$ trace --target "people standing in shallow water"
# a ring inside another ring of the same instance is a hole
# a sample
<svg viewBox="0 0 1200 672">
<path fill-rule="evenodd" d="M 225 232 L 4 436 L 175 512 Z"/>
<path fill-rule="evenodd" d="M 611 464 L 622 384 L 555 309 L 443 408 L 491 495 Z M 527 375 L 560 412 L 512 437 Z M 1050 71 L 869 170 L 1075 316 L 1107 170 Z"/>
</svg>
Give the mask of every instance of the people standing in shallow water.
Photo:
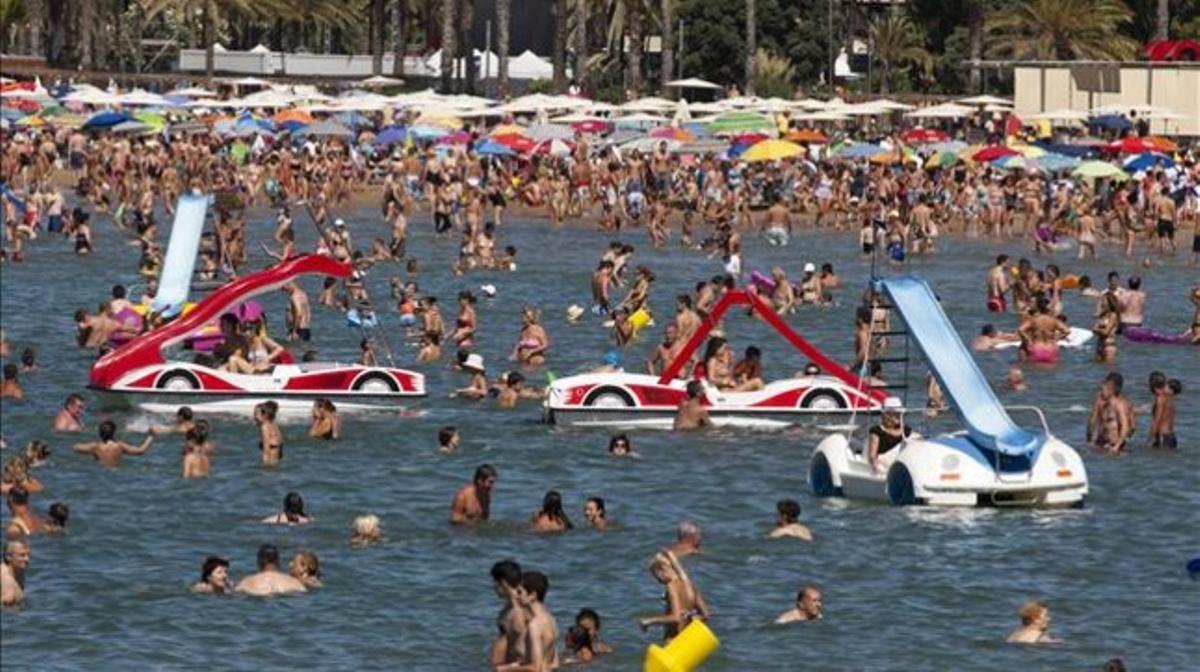
<svg viewBox="0 0 1200 672">
<path fill-rule="evenodd" d="M 0 565 L 0 606 L 7 607 L 21 607 L 24 601 L 25 579 L 30 562 L 30 548 L 27 541 L 23 539 L 11 539 L 6 544 L 3 561 Z"/>
<path fill-rule="evenodd" d="M 506 664 L 518 663 L 525 658 L 528 615 L 519 603 L 518 596 L 522 578 L 522 567 L 513 560 L 502 560 L 493 565 L 490 572 L 496 594 L 503 603 L 496 620 L 498 634 L 492 643 L 489 659 L 492 668 L 496 669 Z"/>
<path fill-rule="evenodd" d="M 679 404 L 672 428 L 677 431 L 701 428 L 711 426 L 712 422 L 702 400 L 704 393 L 703 383 L 697 380 L 693 380 L 686 385 L 687 398 Z"/>
<path fill-rule="evenodd" d="M 1134 430 L 1134 415 L 1132 406 L 1122 394 L 1123 378 L 1120 373 L 1112 372 L 1105 377 L 1095 398 L 1087 424 L 1087 440 L 1098 450 L 1114 454 L 1119 454 L 1125 451 L 1128 441 Z"/>
<path fill-rule="evenodd" d="M 780 624 L 819 620 L 823 617 L 823 610 L 822 595 L 820 587 L 812 583 L 804 585 L 797 593 L 794 608 L 784 612 L 776 618 L 775 623 Z"/>
<path fill-rule="evenodd" d="M 52 429 L 56 432 L 84 432 L 83 415 L 86 406 L 86 402 L 83 396 L 77 393 L 73 393 L 67 396 L 62 408 L 55 417 L 52 423 Z"/>
<path fill-rule="evenodd" d="M 811 531 L 798 521 L 802 510 L 799 503 L 790 499 L 785 499 L 777 502 L 776 526 L 768 533 L 768 537 L 773 539 L 784 538 L 795 538 L 807 541 L 813 541 Z"/>
<path fill-rule="evenodd" d="M 664 614 L 639 618 L 639 624 L 643 631 L 654 625 L 664 626 L 664 640 L 668 642 L 676 636 L 694 619 L 706 620 L 709 616 L 709 609 L 699 591 L 681 568 L 676 560 L 667 554 L 660 552 L 650 564 L 650 572 L 664 588 L 663 598 L 665 603 Z"/>
<path fill-rule="evenodd" d="M 211 594 L 225 594 L 233 591 L 233 587 L 228 572 L 230 564 L 227 560 L 218 556 L 208 556 L 202 565 L 200 580 L 192 584 L 190 588 L 192 592 Z"/>
<path fill-rule="evenodd" d="M 237 592 L 253 596 L 264 597 L 307 592 L 307 587 L 299 580 L 279 570 L 280 561 L 278 548 L 271 544 L 263 544 L 260 548 L 257 555 L 257 562 L 258 572 L 242 579 L 235 588 Z"/>
<path fill-rule="evenodd" d="M 590 526 L 594 529 L 600 531 L 607 529 L 609 522 L 606 513 L 606 508 L 604 498 L 593 496 L 587 499 L 584 506 L 584 512 L 585 518 Z"/>
<path fill-rule="evenodd" d="M 303 525 L 311 523 L 312 519 L 306 515 L 302 497 L 297 492 L 288 492 L 285 497 L 282 511 L 264 518 L 261 522 L 266 524 L 289 525 Z"/>
<path fill-rule="evenodd" d="M 275 420 L 278 409 L 278 403 L 270 400 L 256 405 L 254 412 L 255 419 L 259 426 L 259 444 L 262 466 L 275 466 L 281 462 L 283 451 L 283 435 Z"/>
<path fill-rule="evenodd" d="M 309 437 L 322 440 L 336 440 L 341 438 L 341 420 L 337 412 L 336 406 L 328 399 L 322 398 L 314 401 L 312 411 L 312 420 L 309 430 Z"/>
<path fill-rule="evenodd" d="M 1010 633 L 1006 639 L 1007 643 L 1026 644 L 1047 644 L 1060 642 L 1049 634 L 1049 626 L 1051 621 L 1050 610 L 1042 601 L 1028 601 L 1021 605 L 1019 612 L 1020 618 L 1020 626 Z"/>
<path fill-rule="evenodd" d="M 153 435 L 148 434 L 140 445 L 135 446 L 124 441 L 115 438 L 116 426 L 112 421 L 105 420 L 98 426 L 99 441 L 77 443 L 73 448 L 75 452 L 91 455 L 97 462 L 105 466 L 117 466 L 124 455 L 135 456 L 140 455 L 146 452 L 153 441 Z"/>
<path fill-rule="evenodd" d="M 308 550 L 300 550 L 294 554 L 289 564 L 289 575 L 298 581 L 308 590 L 314 590 L 323 586 L 318 555 Z"/>
<path fill-rule="evenodd" d="M 558 532 L 570 530 L 574 527 L 563 508 L 561 493 L 551 490 L 545 494 L 541 509 L 533 515 L 530 521 L 530 529 L 535 532 Z"/>
<path fill-rule="evenodd" d="M 488 521 L 490 512 L 491 495 L 498 477 L 497 470 L 489 464 L 483 464 L 476 469 L 472 482 L 459 489 L 452 502 L 450 519 L 453 524 L 471 524 Z"/>
</svg>

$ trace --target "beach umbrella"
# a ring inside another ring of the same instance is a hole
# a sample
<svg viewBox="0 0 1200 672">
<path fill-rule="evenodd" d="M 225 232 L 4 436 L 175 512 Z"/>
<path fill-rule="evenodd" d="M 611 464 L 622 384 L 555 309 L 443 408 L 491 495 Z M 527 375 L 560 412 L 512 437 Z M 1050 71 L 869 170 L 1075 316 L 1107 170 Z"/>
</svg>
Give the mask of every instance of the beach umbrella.
<svg viewBox="0 0 1200 672">
<path fill-rule="evenodd" d="M 277 126 L 281 126 L 285 123 L 290 122 L 295 122 L 302 125 L 306 125 L 314 123 L 314 119 L 310 113 L 299 109 L 291 108 L 279 112 L 271 117 L 271 121 Z"/>
<path fill-rule="evenodd" d="M 1040 143 L 1036 145 L 1041 147 L 1049 153 L 1067 156 L 1079 159 L 1094 156 L 1097 152 L 1091 147 L 1079 144 L 1053 143 Z"/>
<path fill-rule="evenodd" d="M 805 150 L 802 146 L 786 140 L 768 139 L 755 144 L 741 154 L 741 159 L 748 162 L 772 161 L 792 158 L 803 154 Z"/>
<path fill-rule="evenodd" d="M 402 143 L 406 140 L 407 135 L 405 129 L 398 127 L 387 127 L 378 134 L 375 140 L 375 144 L 387 146 Z"/>
<path fill-rule="evenodd" d="M 653 138 L 675 140 L 683 142 L 688 142 L 697 139 L 693 134 L 683 129 L 672 127 L 659 127 L 651 130 L 649 135 Z"/>
<path fill-rule="evenodd" d="M 537 142 L 556 139 L 561 140 L 570 140 L 574 138 L 574 130 L 568 125 L 540 123 L 531 125 L 523 135 Z"/>
<path fill-rule="evenodd" d="M 353 131 L 335 120 L 326 120 L 312 124 L 298 131 L 298 135 L 313 137 L 341 137 L 348 138 L 353 136 Z"/>
<path fill-rule="evenodd" d="M 169 133 L 174 134 L 192 135 L 210 132 L 209 127 L 201 122 L 193 121 L 188 121 L 179 123 L 171 124 L 168 128 Z"/>
<path fill-rule="evenodd" d="M 1114 131 L 1123 131 L 1133 128 L 1133 123 L 1125 117 L 1114 114 L 1104 114 L 1092 118 L 1087 122 L 1090 127 Z"/>
<path fill-rule="evenodd" d="M 793 129 L 786 134 L 785 139 L 794 142 L 807 142 L 817 144 L 824 144 L 828 143 L 828 138 L 820 131 L 813 129 Z"/>
<path fill-rule="evenodd" d="M 1020 144 L 1016 144 L 1009 147 L 1022 156 L 1028 158 L 1038 158 L 1046 153 L 1044 149 L 1036 145 Z"/>
<path fill-rule="evenodd" d="M 583 134 L 601 134 L 607 132 L 611 125 L 607 120 L 599 119 L 590 119 L 590 120 L 574 122 L 571 125 L 575 132 Z"/>
<path fill-rule="evenodd" d="M 510 135 L 496 136 L 490 139 L 507 147 L 517 153 L 527 153 L 533 150 L 537 143 L 523 135 L 511 134 Z"/>
<path fill-rule="evenodd" d="M 927 144 L 944 142 L 950 139 L 946 132 L 936 129 L 929 129 L 917 127 L 904 132 L 901 136 L 901 140 L 909 144 Z"/>
<path fill-rule="evenodd" d="M 140 111 L 133 115 L 134 119 L 150 126 L 156 131 L 160 131 L 167 126 L 167 122 L 164 116 L 158 113 L 146 111 Z"/>
<path fill-rule="evenodd" d="M 923 166 L 927 169 L 943 168 L 956 164 L 962 160 L 955 152 L 942 150 L 937 152 L 930 157 Z"/>
<path fill-rule="evenodd" d="M 517 154 L 512 149 L 505 145 L 492 140 L 485 140 L 475 147 L 475 153 L 481 156 L 514 156 Z"/>
<path fill-rule="evenodd" d="M 439 145 L 467 145 L 471 140 L 471 135 L 464 131 L 456 131 L 439 138 L 435 143 Z"/>
<path fill-rule="evenodd" d="M 1139 154 L 1152 152 L 1156 151 L 1156 147 L 1143 138 L 1130 136 L 1111 143 L 1104 148 L 1108 151 L 1129 154 Z"/>
<path fill-rule="evenodd" d="M 507 135 L 524 135 L 526 131 L 526 127 L 516 124 L 501 124 L 497 126 L 490 131 L 489 136 L 492 137 Z"/>
<path fill-rule="evenodd" d="M 1072 174 L 1079 177 L 1096 178 L 1104 178 L 1109 177 L 1123 180 L 1128 178 L 1128 175 L 1117 166 L 1107 161 L 1092 160 L 1083 162 L 1074 170 Z"/>
<path fill-rule="evenodd" d="M 992 165 L 999 168 L 1007 170 L 1039 171 L 1041 168 L 1037 159 L 1029 158 L 1018 154 L 1009 156 L 1002 157 L 993 161 Z"/>
<path fill-rule="evenodd" d="M 128 120 L 109 127 L 110 132 L 121 134 L 137 135 L 155 131 L 155 129 L 148 124 L 134 120 Z"/>
<path fill-rule="evenodd" d="M 103 111 L 95 114 L 88 118 L 84 125 L 84 128 L 90 128 L 99 129 L 112 127 L 127 121 L 131 118 L 122 113 L 109 111 Z"/>
<path fill-rule="evenodd" d="M 1014 150 L 1005 146 L 994 145 L 986 147 L 975 152 L 971 156 L 972 160 L 979 162 L 988 162 L 1008 156 L 1013 156 L 1019 154 Z"/>
<path fill-rule="evenodd" d="M 712 133 L 732 134 L 759 131 L 775 131 L 777 127 L 774 120 L 764 115 L 752 112 L 737 111 L 720 114 L 708 124 L 707 129 Z"/>
<path fill-rule="evenodd" d="M 377 88 L 391 86 L 399 86 L 404 84 L 404 80 L 380 75 L 376 75 L 360 81 L 359 85 L 369 88 Z"/>
<path fill-rule="evenodd" d="M 1148 136 L 1141 139 L 1149 145 L 1155 148 L 1155 151 L 1165 153 L 1173 153 L 1178 151 L 1178 144 L 1167 138 L 1160 136 Z M 47 116 L 49 112 L 48 110 L 42 110 L 42 116 Z"/>
<path fill-rule="evenodd" d="M 839 150 L 835 152 L 835 156 L 842 158 L 855 159 L 873 157 L 887 150 L 880 145 L 868 143 L 860 143 L 845 146 Z"/>
<path fill-rule="evenodd" d="M 1074 157 L 1052 152 L 1048 152 L 1036 160 L 1046 172 L 1056 172 L 1075 168 L 1080 164 L 1080 160 Z"/>
<path fill-rule="evenodd" d="M 349 111 L 336 114 L 335 118 L 342 123 L 352 129 L 356 129 L 367 126 L 373 125 L 372 121 L 364 115 L 356 111 Z"/>
<path fill-rule="evenodd" d="M 976 105 L 1003 105 L 1012 106 L 1012 99 L 1001 98 L 989 95 L 976 95 L 978 96 L 960 99 L 956 102 L 961 104 Z"/>
<path fill-rule="evenodd" d="M 701 89 L 718 90 L 722 89 L 721 85 L 710 82 L 702 79 L 694 78 L 688 78 L 686 79 L 680 79 L 669 81 L 665 86 L 669 88 L 692 89 Z"/>
<path fill-rule="evenodd" d="M 672 150 L 672 154 L 685 154 L 714 155 L 727 151 L 730 146 L 730 143 L 717 139 L 704 139 L 682 144 Z"/>
<path fill-rule="evenodd" d="M 948 141 L 935 143 L 928 148 L 935 152 L 959 152 L 968 147 L 966 143 L 959 140 L 952 140 Z"/>
<path fill-rule="evenodd" d="M 408 133 L 409 137 L 422 141 L 436 140 L 447 135 L 451 132 L 449 128 L 419 124 L 408 127 Z"/>
<path fill-rule="evenodd" d="M 556 139 L 550 139 L 536 144 L 532 151 L 533 154 L 557 157 L 562 157 L 569 156 L 574 148 L 574 144 L 564 140 Z"/>
<path fill-rule="evenodd" d="M 870 157 L 869 161 L 877 164 L 892 165 L 904 162 L 912 162 L 920 164 L 921 160 L 911 148 L 907 147 L 900 149 L 889 149 Z"/>
<path fill-rule="evenodd" d="M 1174 160 L 1167 156 L 1162 154 L 1150 153 L 1144 153 L 1129 157 L 1123 162 L 1122 167 L 1125 171 L 1131 173 L 1144 171 L 1154 167 L 1170 168 L 1175 166 Z"/>
</svg>

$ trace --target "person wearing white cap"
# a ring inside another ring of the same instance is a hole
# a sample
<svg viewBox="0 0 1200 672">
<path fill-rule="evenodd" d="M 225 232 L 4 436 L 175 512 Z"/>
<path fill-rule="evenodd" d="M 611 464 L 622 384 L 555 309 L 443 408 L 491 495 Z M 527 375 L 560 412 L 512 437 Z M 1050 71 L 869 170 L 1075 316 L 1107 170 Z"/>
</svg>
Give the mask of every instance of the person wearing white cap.
<svg viewBox="0 0 1200 672">
<path fill-rule="evenodd" d="M 483 358 L 478 353 L 470 353 L 462 365 L 462 369 L 472 377 L 467 387 L 456 390 L 455 396 L 476 400 L 486 397 L 488 392 L 488 386 L 486 378 Z"/>
<path fill-rule="evenodd" d="M 912 430 L 903 424 L 901 416 L 903 406 L 899 398 L 893 397 L 887 397 L 883 404 L 883 411 L 879 424 L 871 428 L 869 433 L 867 457 L 873 469 L 877 472 L 885 471 L 894 460 L 896 452 L 891 452 L 910 436 Z"/>
<path fill-rule="evenodd" d="M 799 303 L 807 305 L 814 305 L 822 303 L 822 294 L 820 281 L 816 274 L 816 268 L 814 264 L 810 262 L 803 267 L 804 276 L 800 283 L 800 290 Z"/>
<path fill-rule="evenodd" d="M 334 229 L 329 234 L 329 241 L 330 249 L 334 258 L 340 261 L 346 262 L 350 260 L 352 247 L 349 234 L 347 230 L 343 219 L 339 218 L 334 221 Z"/>
</svg>

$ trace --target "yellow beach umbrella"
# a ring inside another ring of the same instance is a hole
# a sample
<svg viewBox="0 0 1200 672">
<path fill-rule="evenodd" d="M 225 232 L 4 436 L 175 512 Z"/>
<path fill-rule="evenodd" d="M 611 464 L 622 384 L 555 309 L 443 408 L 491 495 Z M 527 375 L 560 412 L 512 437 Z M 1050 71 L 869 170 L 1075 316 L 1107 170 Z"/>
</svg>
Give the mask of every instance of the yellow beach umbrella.
<svg viewBox="0 0 1200 672">
<path fill-rule="evenodd" d="M 750 162 L 772 161 L 796 157 L 804 153 L 804 148 L 798 144 L 785 140 L 769 139 L 758 142 L 743 153 L 740 158 L 745 161 Z"/>
<path fill-rule="evenodd" d="M 493 137 L 497 137 L 507 135 L 524 135 L 527 129 L 525 127 L 518 124 L 501 124 L 492 129 L 488 136 Z"/>
<path fill-rule="evenodd" d="M 1010 148 L 1026 158 L 1038 158 L 1046 154 L 1045 150 L 1037 146 L 1020 143 L 1016 143 L 1014 144 L 1008 144 Z"/>
</svg>

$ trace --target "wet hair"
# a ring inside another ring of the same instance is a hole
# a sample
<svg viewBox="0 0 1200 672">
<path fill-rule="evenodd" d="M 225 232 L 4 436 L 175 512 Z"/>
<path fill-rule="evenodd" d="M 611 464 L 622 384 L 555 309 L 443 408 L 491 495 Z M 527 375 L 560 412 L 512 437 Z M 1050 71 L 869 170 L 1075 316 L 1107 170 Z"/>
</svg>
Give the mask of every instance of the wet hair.
<svg viewBox="0 0 1200 672">
<path fill-rule="evenodd" d="M 521 581 L 521 586 L 527 591 L 535 594 L 539 602 L 543 602 L 548 591 L 549 585 L 548 579 L 543 573 L 535 571 L 531 571 L 523 574 Z"/>
<path fill-rule="evenodd" d="M 1122 658 L 1116 657 L 1106 661 L 1102 670 L 1104 672 L 1126 672 L 1126 666 Z"/>
<path fill-rule="evenodd" d="M 102 441 L 109 441 L 114 438 L 116 430 L 116 425 L 110 420 L 104 420 L 98 427 L 98 435 Z"/>
<path fill-rule="evenodd" d="M 232 313 L 225 313 L 220 318 L 219 326 L 224 330 L 227 328 L 232 331 L 236 331 L 240 328 L 240 323 L 237 316 Z"/>
<path fill-rule="evenodd" d="M 628 435 L 624 433 L 620 433 L 612 436 L 610 439 L 608 450 L 610 453 L 615 452 L 617 442 L 623 441 L 627 450 L 631 450 L 632 447 Z"/>
<path fill-rule="evenodd" d="M 1142 282 L 1140 276 L 1131 276 L 1128 280 L 1128 285 L 1129 289 L 1134 290 L 1139 290 L 1141 286 Z"/>
<path fill-rule="evenodd" d="M 1009 256 L 1005 254 L 999 254 L 996 259 L 996 264 L 1001 265 L 1005 263 L 1009 260 Z"/>
<path fill-rule="evenodd" d="M 585 501 L 594 503 L 602 518 L 605 515 L 606 511 L 605 503 L 603 498 L 596 496 L 592 496 Z"/>
<path fill-rule="evenodd" d="M 1116 372 L 1111 372 L 1105 376 L 1104 381 L 1112 385 L 1116 393 L 1120 393 L 1123 387 L 1124 379 L 1120 373 Z"/>
<path fill-rule="evenodd" d="M 989 323 L 984 325 L 981 329 L 981 335 L 986 336 L 995 336 L 996 332 L 995 326 Z"/>
<path fill-rule="evenodd" d="M 822 264 L 820 270 L 827 273 L 834 273 L 834 269 L 831 263 L 826 262 Z"/>
<path fill-rule="evenodd" d="M 267 543 L 263 543 L 260 547 L 257 554 L 257 564 L 260 570 L 264 569 L 267 565 L 273 565 L 278 566 L 279 562 L 279 552 L 277 546 Z"/>
<path fill-rule="evenodd" d="M 308 350 L 303 353 L 301 360 L 303 362 L 313 362 L 317 360 L 318 355 L 317 351 L 313 350 Z"/>
<path fill-rule="evenodd" d="M 208 423 L 203 421 L 195 423 L 185 434 L 185 439 L 190 442 L 199 444 L 203 444 L 207 440 L 209 433 L 209 427 Z"/>
<path fill-rule="evenodd" d="M 1167 386 L 1173 395 L 1180 395 L 1183 391 L 1183 386 L 1180 380 L 1176 379 L 1171 379 L 1167 381 Z"/>
<path fill-rule="evenodd" d="M 677 539 L 682 540 L 688 538 L 693 538 L 699 541 L 702 534 L 701 528 L 696 523 L 689 521 L 685 521 L 680 523 L 677 530 Z"/>
<path fill-rule="evenodd" d="M 460 301 L 464 300 L 473 305 L 476 303 L 476 298 L 473 293 L 468 290 L 463 290 L 458 293 L 458 298 Z"/>
<path fill-rule="evenodd" d="M 3 380 L 16 380 L 18 376 L 18 368 L 16 364 L 8 363 L 3 366 Z"/>
<path fill-rule="evenodd" d="M 794 523 L 799 519 L 801 512 L 801 507 L 799 503 L 791 499 L 785 499 L 777 502 L 777 510 L 787 523 Z"/>
<path fill-rule="evenodd" d="M 256 409 L 261 410 L 263 414 L 267 419 L 272 421 L 275 420 L 278 410 L 278 403 L 273 400 L 268 400 L 257 405 Z"/>
<path fill-rule="evenodd" d="M 83 395 L 76 393 L 71 393 L 65 398 L 63 406 L 68 407 L 72 404 L 76 402 L 81 402 L 85 401 Z"/>
<path fill-rule="evenodd" d="M 176 414 L 176 418 L 181 421 L 188 421 L 192 420 L 194 415 L 192 409 L 187 406 L 182 406 L 177 410 Z"/>
<path fill-rule="evenodd" d="M 697 380 L 687 382 L 686 391 L 689 398 L 700 398 L 704 392 L 703 384 Z"/>
<path fill-rule="evenodd" d="M 20 358 L 22 364 L 28 368 L 32 368 L 35 363 L 35 350 L 31 347 L 27 347 L 23 349 Z"/>
<path fill-rule="evenodd" d="M 507 559 L 494 563 L 491 569 L 491 578 L 496 582 L 514 588 L 521 584 L 522 580 L 522 572 L 521 567 L 515 560 Z"/>
<path fill-rule="evenodd" d="M 520 384 L 524 382 L 524 377 L 521 373 L 513 371 L 508 373 L 506 381 L 509 386 L 514 386 Z"/>
<path fill-rule="evenodd" d="M 762 354 L 760 349 L 755 346 L 748 346 L 745 351 L 745 359 L 755 359 L 760 358 Z"/>
<path fill-rule="evenodd" d="M 1114 271 L 1110 271 L 1107 275 L 1107 281 L 1112 282 L 1115 280 L 1119 280 L 1120 276 L 1118 272 Z"/>
<path fill-rule="evenodd" d="M 1149 375 L 1148 382 L 1149 389 L 1153 391 L 1165 387 L 1167 383 L 1167 378 L 1165 374 L 1160 371 L 1154 371 Z"/>
<path fill-rule="evenodd" d="M 303 498 L 296 492 L 288 492 L 285 496 L 283 503 L 283 512 L 286 518 L 291 522 L 295 522 L 305 515 Z"/>
<path fill-rule="evenodd" d="M 1019 614 L 1023 625 L 1030 625 L 1043 613 L 1048 611 L 1048 607 L 1041 601 L 1031 600 L 1022 604 L 1019 610 Z"/>
<path fill-rule="evenodd" d="M 299 561 L 300 569 L 304 575 L 319 578 L 321 577 L 320 565 L 318 556 L 314 552 L 307 550 L 299 550 L 294 557 Z"/>
<path fill-rule="evenodd" d="M 457 427 L 452 425 L 448 425 L 441 428 L 438 433 L 438 439 L 439 445 L 447 445 L 458 432 Z"/>
<path fill-rule="evenodd" d="M 54 502 L 49 506 L 47 511 L 48 517 L 53 524 L 61 528 L 65 528 L 69 518 L 69 508 L 65 503 L 59 502 Z"/>
<path fill-rule="evenodd" d="M 1086 289 L 1092 287 L 1092 282 L 1089 276 L 1084 275 L 1079 278 L 1078 283 L 1078 287 L 1081 289 Z"/>
<path fill-rule="evenodd" d="M 9 490 L 8 499 L 9 504 L 13 506 L 23 506 L 28 505 L 29 499 L 29 492 L 22 485 L 15 485 Z"/>
<path fill-rule="evenodd" d="M 718 336 L 713 336 L 707 341 L 704 355 L 702 361 L 706 362 L 716 355 L 720 348 L 727 343 L 726 339 Z"/>
<path fill-rule="evenodd" d="M 591 650 L 592 644 L 591 637 L 587 630 L 578 625 L 573 625 L 566 630 L 565 637 L 565 645 L 570 652 L 575 653 L 586 648 Z"/>
<path fill-rule="evenodd" d="M 540 513 L 549 517 L 561 523 L 568 529 L 573 529 L 573 525 L 564 511 L 563 507 L 561 494 L 555 490 L 551 490 L 544 495 L 542 507 Z"/>
<path fill-rule="evenodd" d="M 591 619 L 595 624 L 596 631 L 599 631 L 601 627 L 601 619 L 598 613 L 594 609 L 588 608 L 582 608 L 575 617 L 575 623 L 582 626 L 582 622 L 586 619 Z"/>
<path fill-rule="evenodd" d="M 478 483 L 489 478 L 497 478 L 498 473 L 495 467 L 489 464 L 483 464 L 478 467 L 474 473 L 473 482 Z"/>
<path fill-rule="evenodd" d="M 111 292 L 111 296 L 115 299 L 122 299 L 126 298 L 127 294 L 126 288 L 122 285 L 118 284 L 113 286 Z"/>
<path fill-rule="evenodd" d="M 201 578 L 201 582 L 208 583 L 216 569 L 220 567 L 228 568 L 230 564 L 228 560 L 218 556 L 208 556 L 204 561 L 202 565 Z M 264 545 L 259 552 L 259 563 L 262 564 L 263 555 L 263 551 L 269 547 L 274 551 L 274 546 Z M 277 561 L 277 550 L 276 552 L 276 563 Z"/>
<path fill-rule="evenodd" d="M 38 461 L 47 459 L 51 453 L 50 449 L 47 443 L 39 439 L 34 439 L 29 442 L 25 449 L 25 457 L 31 461 Z"/>
</svg>

